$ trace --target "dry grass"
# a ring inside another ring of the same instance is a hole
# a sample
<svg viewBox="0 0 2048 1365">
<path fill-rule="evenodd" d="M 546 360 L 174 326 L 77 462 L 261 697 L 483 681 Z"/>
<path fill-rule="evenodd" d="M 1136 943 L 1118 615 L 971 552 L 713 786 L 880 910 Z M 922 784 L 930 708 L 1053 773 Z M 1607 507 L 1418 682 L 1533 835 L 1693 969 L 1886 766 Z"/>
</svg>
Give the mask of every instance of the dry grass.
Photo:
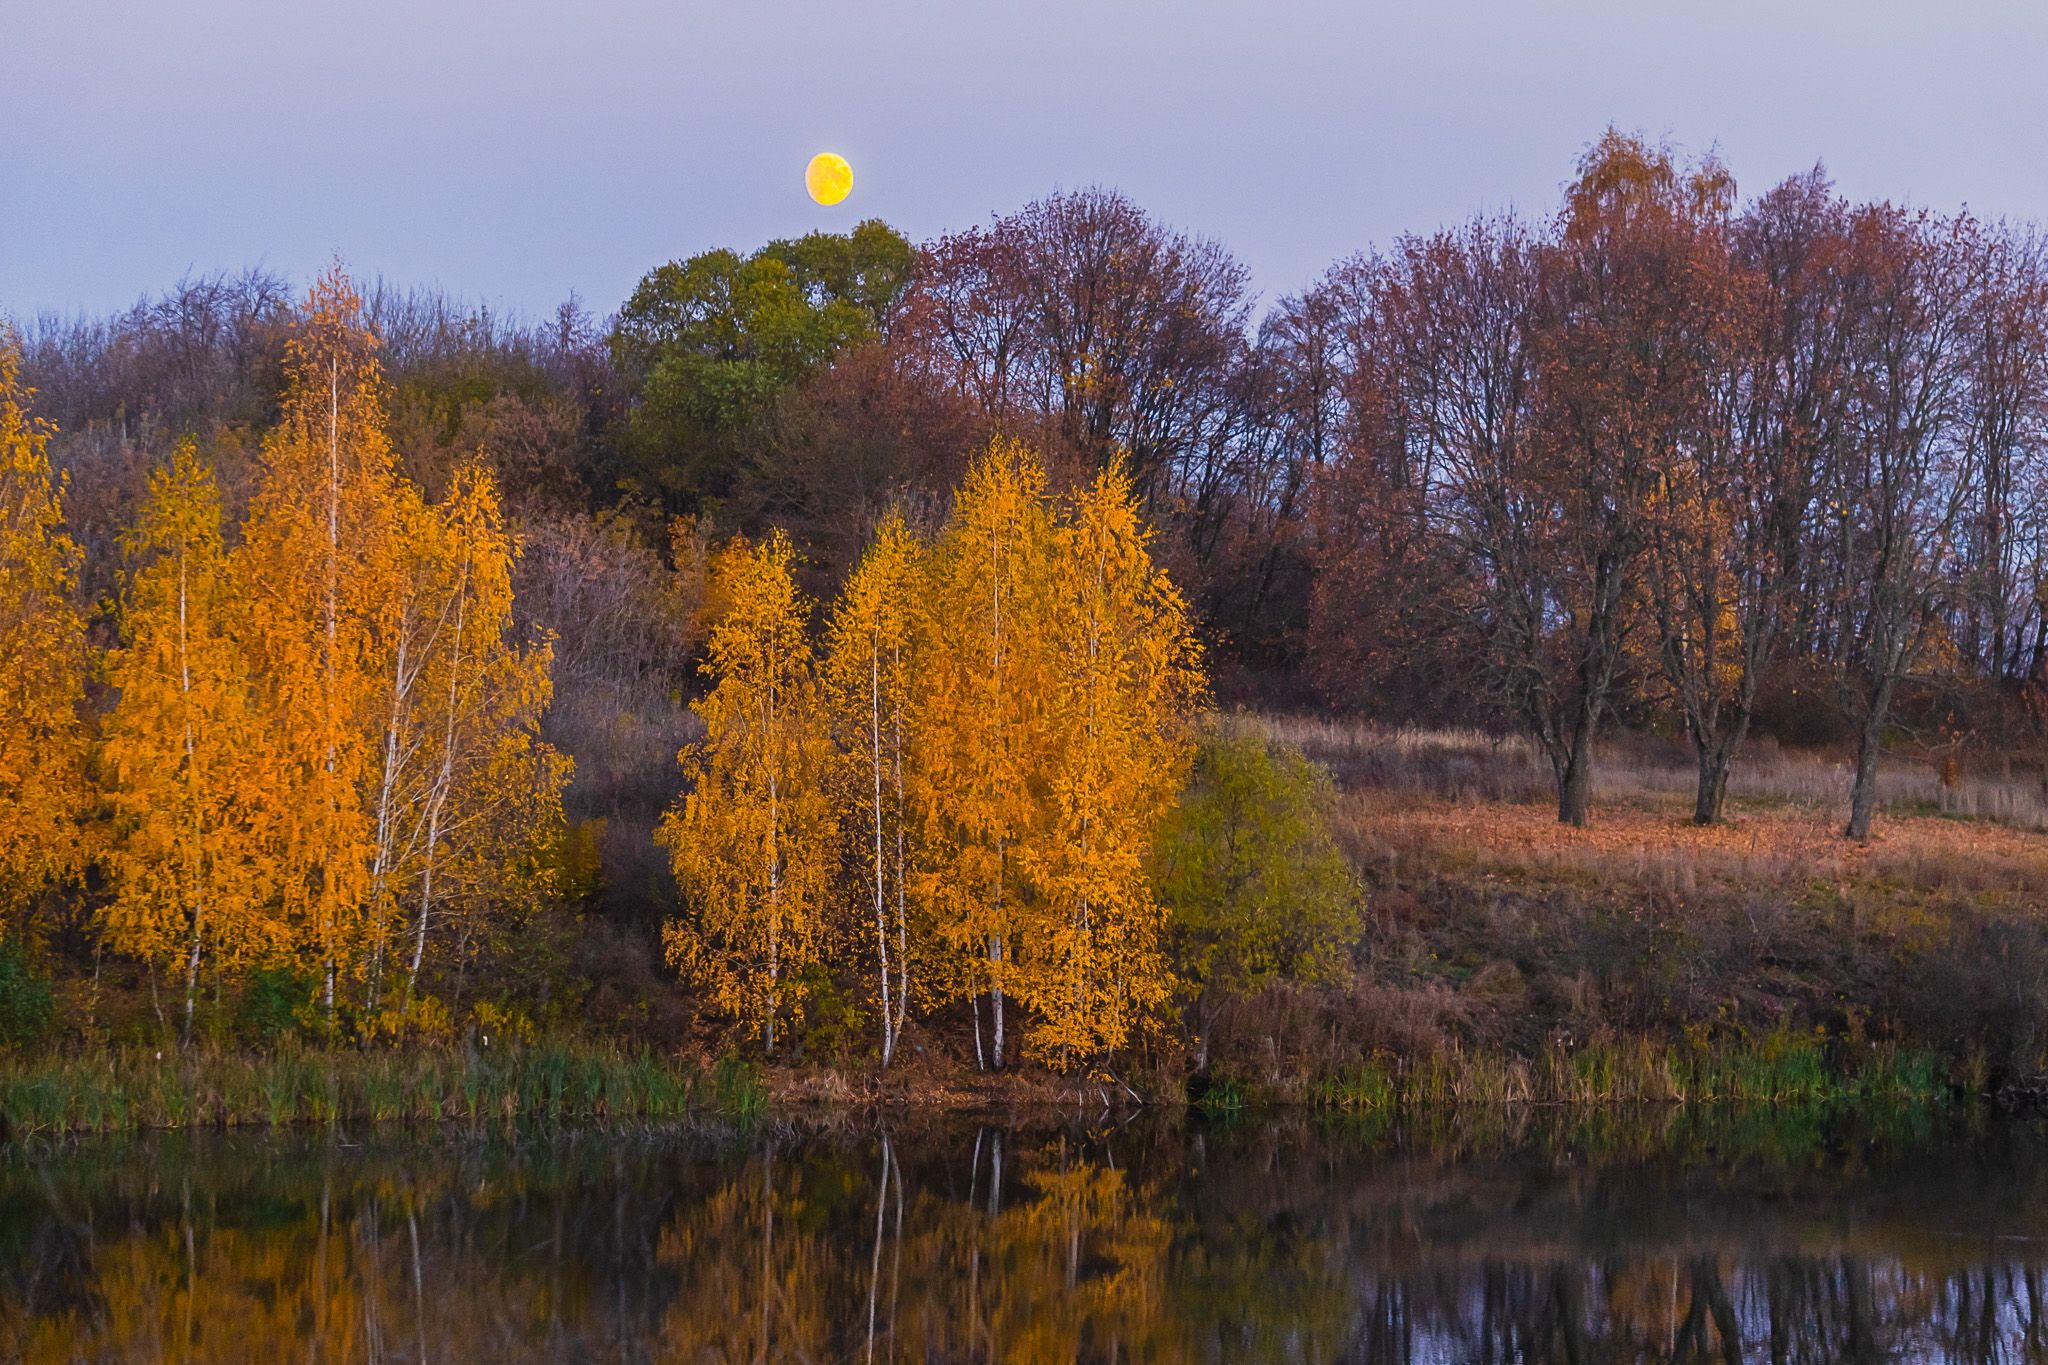
<svg viewBox="0 0 2048 1365">
<path fill-rule="evenodd" d="M 1360 857 L 1575 879 L 1616 877 L 1681 894 L 1712 883 L 1783 889 L 1794 884 L 1887 882 L 1918 890 L 2048 896 L 2048 800 L 2041 777 L 1964 773 L 1945 783 L 1936 766 L 1912 754 L 1890 756 L 1880 776 L 1880 814 L 1871 843 L 1857 846 L 1839 837 L 1848 806 L 1849 767 L 1820 754 L 1784 750 L 1768 742 L 1750 746 L 1732 776 L 1727 820 L 1706 829 L 1690 823 L 1694 770 L 1685 751 L 1636 736 L 1617 737 L 1597 762 L 1593 826 L 1577 831 L 1555 822 L 1550 768 L 1532 741 L 1470 731 L 1393 729 L 1314 718 L 1244 717 L 1237 722 L 1299 747 L 1334 771 L 1345 793 L 1340 820 Z"/>
<path fill-rule="evenodd" d="M 1793 806 L 1738 811 L 1721 826 L 1699 827 L 1669 805 L 1615 804 L 1600 809 L 1590 829 L 1560 826 L 1548 806 L 1507 803 L 1477 804 L 1368 791 L 1346 796 L 1338 818 L 1361 858 L 1398 867 L 1418 864 L 1576 881 L 1619 880 L 1685 895 L 1715 884 L 1750 888 L 1889 883 L 1905 888 L 1975 896 L 2007 894 L 2038 900 L 2048 896 L 2048 847 L 2037 834 L 1998 825 L 1928 816 L 1891 816 L 1868 845 L 1843 840 L 1833 816 Z"/>
<path fill-rule="evenodd" d="M 1396 730 L 1321 720 L 1242 716 L 1231 723 L 1300 747 L 1337 777 L 1332 823 L 1360 876 L 1368 912 L 1354 979 L 1342 985 L 1267 991 L 1210 1039 L 1217 1071 L 1263 1093 L 1309 1093 L 1338 1106 L 1523 1098 L 1559 1102 L 1928 1093 L 1938 1082 L 1977 1092 L 2048 1093 L 2048 810 L 2037 782 L 1980 773 L 1945 783 L 1926 760 L 1900 755 L 1890 762 L 1872 841 L 1844 840 L 1849 773 L 1825 757 L 1756 746 L 1735 774 L 1726 822 L 1705 828 L 1691 823 L 1694 771 L 1687 753 L 1651 738 L 1620 736 L 1603 751 L 1589 829 L 1558 824 L 1550 770 L 1532 744 L 1472 732 Z"/>
<path fill-rule="evenodd" d="M 1346 787 L 1423 793 L 1456 801 L 1550 802 L 1555 799 L 1551 769 L 1533 741 L 1518 736 L 1498 737 L 1471 730 L 1424 730 L 1384 727 L 1316 717 L 1258 716 L 1238 719 L 1272 738 L 1294 744 L 1331 769 Z M 1880 809 L 1890 816 L 1931 815 L 1992 822 L 2032 832 L 2048 832 L 2048 774 L 1964 772 L 1945 783 L 1938 765 L 1917 754 L 1889 754 L 1879 776 Z M 1844 757 L 1784 749 L 1769 740 L 1747 745 L 1730 777 L 1730 800 L 1735 809 L 1784 804 L 1812 812 L 1825 823 L 1846 820 L 1853 767 Z M 1596 820 L 1615 803 L 1682 803 L 1689 811 L 1697 773 L 1684 747 L 1632 735 L 1618 735 L 1595 753 Z"/>
</svg>

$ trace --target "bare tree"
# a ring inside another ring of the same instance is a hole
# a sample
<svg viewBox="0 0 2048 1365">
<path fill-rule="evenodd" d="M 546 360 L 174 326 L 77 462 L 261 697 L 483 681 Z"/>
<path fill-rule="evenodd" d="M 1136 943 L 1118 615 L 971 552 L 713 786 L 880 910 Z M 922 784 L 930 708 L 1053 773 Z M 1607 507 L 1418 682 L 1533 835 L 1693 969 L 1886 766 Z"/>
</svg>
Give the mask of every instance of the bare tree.
<svg viewBox="0 0 2048 1365">
<path fill-rule="evenodd" d="M 1851 226 L 1849 271 L 1859 316 L 1848 431 L 1841 457 L 1832 463 L 1827 511 L 1847 589 L 1843 696 L 1857 722 L 1857 756 L 1847 836 L 1861 841 L 1869 836 L 1883 736 L 1898 687 L 1923 664 L 1942 633 L 1943 615 L 1962 587 L 1964 533 L 1983 453 L 1968 424 L 1967 386 L 1973 341 L 1970 325 L 1985 259 L 1980 229 L 1967 215 L 1949 220 L 1879 205 L 1858 211 Z"/>
</svg>

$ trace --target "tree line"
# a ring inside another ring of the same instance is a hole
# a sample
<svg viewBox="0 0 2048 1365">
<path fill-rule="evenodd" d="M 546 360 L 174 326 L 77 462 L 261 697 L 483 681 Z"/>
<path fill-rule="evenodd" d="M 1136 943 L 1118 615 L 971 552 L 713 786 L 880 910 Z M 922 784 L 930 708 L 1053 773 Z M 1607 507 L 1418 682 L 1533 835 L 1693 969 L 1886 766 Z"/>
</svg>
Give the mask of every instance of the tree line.
<svg viewBox="0 0 2048 1365">
<path fill-rule="evenodd" d="M 1334 635 L 1355 620 L 1344 664 L 1367 686 L 1470 671 L 1542 745 L 1556 770 L 1561 820 L 1586 822 L 1592 749 L 1605 717 L 1628 706 L 1673 715 L 1698 759 L 1697 820 L 1720 818 L 1730 770 L 1769 690 L 1805 682 L 1833 695 L 1851 731 L 1856 768 L 1846 832 L 1869 834 L 1878 760 L 1903 687 L 1934 676 L 2035 700 L 2048 633 L 2042 609 L 2044 474 L 2048 474 L 2048 277 L 2037 237 L 1970 217 L 1841 202 L 1817 174 L 1793 179 L 1738 211 L 1727 173 L 1709 157 L 1689 166 L 1635 140 L 1610 135 L 1590 151 L 1555 223 L 1541 232 L 1511 218 L 1473 223 L 1353 264 L 1327 285 L 1355 346 L 1354 437 L 1329 463 L 1315 610 Z"/>
<path fill-rule="evenodd" d="M 120 549 L 116 598 L 90 629 L 77 590 L 84 554 L 68 534 L 47 422 L 33 415 L 14 349 L 0 349 L 0 479 L 10 515 L 0 586 L 22 609 L 0 632 L 9 679 L 0 768 L 12 933 L 40 895 L 93 899 L 100 939 L 183 987 L 182 1030 L 189 1039 L 201 987 L 283 964 L 307 971 L 325 1028 L 365 1039 L 442 1031 L 476 934 L 517 930 L 520 911 L 565 892 L 569 757 L 542 738 L 556 653 L 548 632 L 520 630 L 513 611 L 520 538 L 508 527 L 494 473 L 479 459 L 453 470 L 439 499 L 395 471 L 377 343 L 349 281 L 332 271 L 311 290 L 284 350 L 278 415 L 262 440 L 246 511 L 229 519 L 215 466 L 189 436 L 153 471 Z M 981 1064 L 1003 1068 L 1022 1031 L 1033 1051 L 1063 1066 L 1119 1052 L 1170 994 L 1166 912 L 1153 889 L 1154 838 L 1187 779 L 1206 685 L 1184 601 L 1149 552 L 1150 533 L 1122 465 L 1057 490 L 1028 447 L 998 440 L 976 458 L 944 517 L 922 531 L 899 513 L 885 517 L 820 624 L 796 579 L 793 543 L 779 531 L 704 551 L 699 735 L 681 749 L 680 797 L 657 829 L 685 894 L 662 930 L 668 956 L 717 1011 L 758 1032 L 766 1052 L 817 995 L 861 990 L 837 964 L 864 961 L 882 1065 L 891 1062 L 911 1010 L 967 1001 Z M 444 993 L 426 990 L 431 946 Z"/>
<path fill-rule="evenodd" d="M 1950 750 L 2004 751 L 2037 734 L 2048 633 L 2041 588 L 2048 537 L 2048 259 L 2032 227 L 1840 198 L 1817 168 L 1744 203 L 1722 164 L 1611 131 L 1589 148 L 1553 217 L 1484 217 L 1349 260 L 1254 323 L 1247 273 L 1220 245 L 1163 227 L 1113 192 L 1062 193 L 911 252 L 872 224 L 841 240 L 774 244 L 749 259 L 717 254 L 649 274 L 615 323 L 612 354 L 631 390 L 622 426 L 660 451 L 699 451 L 723 506 L 790 525 L 830 551 L 834 516 L 870 517 L 898 489 L 940 485 L 976 432 L 1024 436 L 1057 468 L 1124 466 L 1211 641 L 1224 695 L 1525 730 L 1552 759 L 1561 820 L 1587 822 L 1597 737 L 1618 720 L 1682 735 L 1698 763 L 1697 820 L 1719 819 L 1732 766 L 1758 720 L 1789 741 L 1840 743 L 1855 759 L 1847 833 L 1868 836 L 1886 737 L 1930 734 Z M 752 455 L 729 462 L 735 431 Z"/>
<path fill-rule="evenodd" d="M 708 635 L 703 743 L 683 752 L 687 793 L 659 832 L 698 911 L 666 926 L 667 952 L 735 1015 L 756 1022 L 771 1053 L 778 1017 L 799 1013 L 834 942 L 865 948 L 882 1065 L 891 1061 L 912 1003 L 968 999 L 978 1064 L 1001 1068 L 1012 1054 L 1006 1000 L 1029 1010 L 1033 1050 L 1064 1063 L 1115 1054 L 1170 993 L 1165 911 L 1153 890 L 1150 863 L 1155 831 L 1183 788 L 1204 686 L 1182 598 L 1152 562 L 1129 476 L 1117 465 L 1064 496 L 1049 495 L 1044 470 L 1024 446 L 999 442 L 975 461 L 937 534 L 921 538 L 898 515 L 885 518 L 812 639 L 809 605 L 793 579 L 791 542 L 780 533 L 722 550 L 711 577 L 719 608 Z"/>
<path fill-rule="evenodd" d="M 664 941 L 698 986 L 761 1031 L 832 1012 L 846 945 L 858 943 L 877 1014 L 971 1007 L 988 1057 L 1021 1001 L 1038 1047 L 1088 1056 L 1129 1003 L 1095 1000 L 1104 895 L 1162 934 L 1183 989 L 1239 919 L 1184 922 L 1215 850 L 1152 851 L 1153 903 L 1045 841 L 1060 821 L 1100 821 L 1058 762 L 1111 771 L 1072 740 L 1076 537 L 1126 507 L 1222 702 L 1341 709 L 1386 721 L 1525 730 L 1551 758 L 1562 819 L 1591 818 L 1595 749 L 1618 726 L 1668 733 L 1694 754 L 1699 820 L 1716 820 L 1749 737 L 1838 746 L 1856 762 L 1847 829 L 1868 834 L 1882 752 L 1903 738 L 1972 762 L 2038 753 L 2048 617 L 2042 606 L 2048 278 L 2031 228 L 1842 199 L 1817 168 L 1744 201 L 1720 164 L 1612 132 L 1589 148 L 1554 215 L 1484 217 L 1341 262 L 1311 288 L 1261 308 L 1231 253 L 1103 189 L 1061 193 L 919 246 L 879 222 L 659 265 L 608 318 L 576 302 L 531 323 L 436 294 L 330 280 L 306 307 L 268 274 L 190 280 L 111 319 L 34 319 L 8 365 L 8 572 L 27 585 L 4 648 L 15 723 L 0 742 L 11 903 L 45 902 L 80 962 L 100 939 L 192 971 L 194 895 L 207 898 L 198 973 L 289 948 L 343 1015 L 414 1017 L 425 977 L 582 978 L 593 1018 L 636 1027 L 661 990 L 657 947 L 682 895 L 711 916 Z M 959 689 L 998 685 L 968 669 L 961 539 L 994 450 L 1036 490 L 1004 596 L 1003 705 L 965 709 Z M 848 619 L 889 612 L 888 725 L 860 737 Z M 1216 802 L 1272 790 L 1271 756 L 1181 751 L 1165 751 Z M 753 838 L 763 789 L 776 831 L 806 829 L 801 861 L 748 870 L 705 850 Z M 776 616 L 779 645 L 732 635 L 731 603 Z M 694 815 L 679 786 L 730 792 Z M 1220 828 L 1183 801 L 1166 826 Z M 592 911 L 565 935 L 544 904 Z M 1058 686 L 1025 701 L 1011 667 Z M 997 757 L 1030 734 L 1035 766 Z M 942 907 L 976 885 L 986 905 Z"/>
<path fill-rule="evenodd" d="M 510 571 L 516 551 L 491 473 L 475 465 L 460 470 L 435 501 L 393 471 L 374 349 L 346 280 L 330 273 L 315 286 L 284 353 L 279 417 L 262 441 L 260 476 L 238 529 L 227 524 L 217 473 L 189 438 L 150 474 L 133 523 L 120 536 L 119 586 L 94 638 L 76 592 L 84 554 L 70 535 L 47 453 L 52 428 L 30 411 L 14 348 L 0 345 L 0 494 L 5 496 L 0 586 L 11 610 L 0 632 L 0 820 L 10 933 L 47 897 L 87 902 L 100 879 L 96 928 L 113 950 L 165 967 L 182 989 L 183 1030 L 189 1038 L 203 972 L 218 982 L 256 965 L 297 962 L 312 972 L 330 1026 L 343 1009 L 367 1036 L 403 1028 L 417 1006 L 430 942 L 457 968 L 480 923 L 547 894 L 546 848 L 558 832 L 569 761 L 537 736 L 550 691 L 548 643 L 520 640 L 512 629 Z"/>
</svg>

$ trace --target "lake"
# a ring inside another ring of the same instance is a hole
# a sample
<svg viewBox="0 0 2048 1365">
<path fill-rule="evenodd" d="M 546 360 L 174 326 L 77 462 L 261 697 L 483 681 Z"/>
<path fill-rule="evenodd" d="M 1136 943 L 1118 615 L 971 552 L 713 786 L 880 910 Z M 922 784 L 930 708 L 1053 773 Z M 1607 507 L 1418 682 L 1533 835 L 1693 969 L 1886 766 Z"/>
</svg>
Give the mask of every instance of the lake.
<svg viewBox="0 0 2048 1365">
<path fill-rule="evenodd" d="M 452 1128 L 287 1135 L 185 1134 L 141 1140 L 18 1145 L 0 1151 L 0 1359 L 38 1361 L 1277 1361 L 2048 1360 L 2048 1129 L 2021 1121 L 1920 1114 L 1858 1117 L 1630 1110 L 1578 1115 L 1491 1112 L 1411 1125 L 1143 1114 L 976 1119 L 917 1113 L 662 1131 L 474 1133 Z"/>
</svg>

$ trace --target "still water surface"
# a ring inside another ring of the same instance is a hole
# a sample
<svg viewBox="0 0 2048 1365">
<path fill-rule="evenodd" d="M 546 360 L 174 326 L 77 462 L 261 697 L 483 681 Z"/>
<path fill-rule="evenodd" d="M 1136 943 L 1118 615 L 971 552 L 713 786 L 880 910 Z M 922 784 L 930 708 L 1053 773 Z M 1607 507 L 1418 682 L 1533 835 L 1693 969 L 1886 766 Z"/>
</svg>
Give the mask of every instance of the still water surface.
<svg viewBox="0 0 2048 1365">
<path fill-rule="evenodd" d="M 2048 1134 L 2034 1124 L 1918 1118 L 1849 1124 L 1773 1116 L 1637 1113 L 1568 1120 L 1536 1113 L 1406 1132 L 1299 1121 L 860 1119 L 819 1127 L 521 1135 L 386 1131 L 317 1137 L 196 1136 L 0 1150 L 0 1361 L 1249 1361 L 2048 1360 Z"/>
</svg>

